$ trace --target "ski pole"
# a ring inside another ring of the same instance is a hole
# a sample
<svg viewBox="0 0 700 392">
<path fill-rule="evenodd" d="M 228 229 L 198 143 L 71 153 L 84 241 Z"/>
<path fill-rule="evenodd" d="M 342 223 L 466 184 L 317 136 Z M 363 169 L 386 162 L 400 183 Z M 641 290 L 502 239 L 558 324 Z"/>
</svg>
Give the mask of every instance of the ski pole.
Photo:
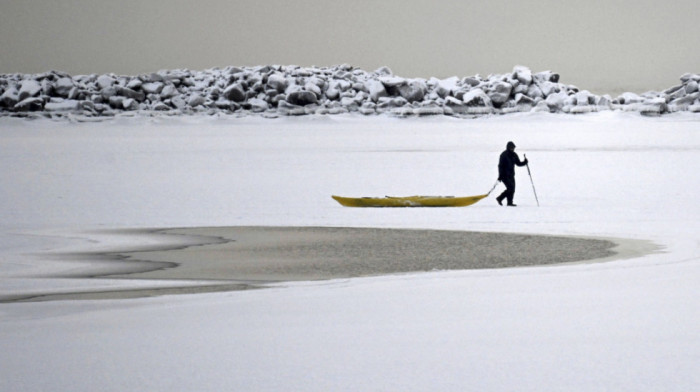
<svg viewBox="0 0 700 392">
<path fill-rule="evenodd" d="M 538 207 L 540 206 L 534 184 L 529 166 L 529 161 L 528 164 L 526 164 L 528 172 L 529 178 L 530 176 L 531 183 Z M 527 158 L 525 154 L 524 155 L 524 156 L 527 161 Z"/>
</svg>

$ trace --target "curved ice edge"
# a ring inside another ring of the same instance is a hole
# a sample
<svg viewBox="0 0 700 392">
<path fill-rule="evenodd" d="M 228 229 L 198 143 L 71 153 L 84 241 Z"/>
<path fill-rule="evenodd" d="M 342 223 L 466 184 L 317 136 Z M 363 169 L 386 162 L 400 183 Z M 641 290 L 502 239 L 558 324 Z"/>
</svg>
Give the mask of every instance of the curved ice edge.
<svg viewBox="0 0 700 392">
<path fill-rule="evenodd" d="M 95 252 L 71 253 L 92 259 L 97 269 L 77 276 L 89 279 L 108 279 L 129 280 L 129 287 L 101 290 L 90 290 L 63 292 L 36 292 L 0 298 L 0 303 L 70 300 L 126 299 L 168 295 L 203 293 L 257 289 L 296 282 L 326 281 L 353 278 L 363 278 L 392 275 L 410 275 L 417 276 L 432 272 L 465 271 L 471 268 L 414 270 L 402 270 L 362 273 L 352 276 L 332 276 L 318 277 L 301 274 L 289 278 L 270 276 L 254 279 L 244 277 L 237 279 L 221 276 L 194 277 L 183 275 L 169 277 L 161 273 L 167 270 L 171 272 L 181 270 L 180 266 L 192 263 L 191 259 L 178 257 L 166 263 L 161 260 L 148 260 L 147 253 L 158 252 L 172 255 L 178 251 L 186 250 L 190 252 L 195 248 L 203 249 L 212 245 L 225 245 L 236 241 L 219 233 L 228 230 L 298 230 L 315 229 L 321 232 L 335 230 L 372 230 L 420 233 L 424 232 L 468 234 L 483 234 L 502 237 L 517 236 L 541 239 L 564 239 L 606 242 L 608 252 L 604 255 L 599 252 L 592 257 L 579 260 L 541 264 L 520 265 L 516 264 L 503 267 L 480 266 L 475 269 L 490 270 L 508 268 L 557 267 L 569 265 L 598 263 L 637 258 L 659 252 L 662 248 L 649 240 L 601 237 L 517 234 L 509 233 L 490 233 L 448 230 L 348 228 L 316 227 L 218 227 L 212 228 L 199 227 L 195 228 L 141 229 L 111 231 L 112 235 L 128 234 L 148 237 L 148 246 L 119 247 Z M 112 264 L 115 259 L 128 260 L 133 267 Z M 541 251 L 541 244 L 535 248 Z M 140 282 L 136 287 L 134 281 Z"/>
</svg>

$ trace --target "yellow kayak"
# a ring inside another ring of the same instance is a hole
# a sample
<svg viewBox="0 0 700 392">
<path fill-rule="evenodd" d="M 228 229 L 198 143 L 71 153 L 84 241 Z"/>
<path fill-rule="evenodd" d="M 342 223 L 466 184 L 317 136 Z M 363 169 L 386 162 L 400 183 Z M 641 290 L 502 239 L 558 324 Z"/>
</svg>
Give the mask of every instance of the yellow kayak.
<svg viewBox="0 0 700 392">
<path fill-rule="evenodd" d="M 462 197 L 446 196 L 419 196 L 397 197 L 386 196 L 382 198 L 370 197 L 365 197 L 355 198 L 336 196 L 331 196 L 342 205 L 348 207 L 459 207 L 468 206 L 473 204 L 488 196 L 488 194 L 483 195 Z"/>
</svg>

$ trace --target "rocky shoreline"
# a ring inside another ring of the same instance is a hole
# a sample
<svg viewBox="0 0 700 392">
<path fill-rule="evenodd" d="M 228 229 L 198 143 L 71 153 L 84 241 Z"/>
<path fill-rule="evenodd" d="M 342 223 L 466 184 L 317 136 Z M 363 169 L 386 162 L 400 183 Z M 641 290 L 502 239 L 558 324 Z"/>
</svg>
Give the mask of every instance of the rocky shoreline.
<svg viewBox="0 0 700 392">
<path fill-rule="evenodd" d="M 272 117 L 317 114 L 338 114 L 356 112 L 365 115 L 387 114 L 401 117 L 440 115 L 470 118 L 479 116 L 523 112 L 542 112 L 580 114 L 609 110 L 632 112 L 653 116 L 682 111 L 700 113 L 700 74 L 681 75 L 680 84 L 663 91 L 638 94 L 628 92 L 616 97 L 597 95 L 570 85 L 560 83 L 558 74 L 548 71 L 534 73 L 526 67 L 516 66 L 511 73 L 495 75 L 440 79 L 403 78 L 395 75 L 386 66 L 370 72 L 347 65 L 328 67 L 310 67 L 268 65 L 255 67 L 237 67 L 215 68 L 203 71 L 169 70 L 135 76 L 121 76 L 112 74 L 72 75 L 56 71 L 37 74 L 0 74 L 0 117 L 61 117 L 107 118 L 124 113 L 151 115 L 215 114 L 258 115 Z"/>
</svg>

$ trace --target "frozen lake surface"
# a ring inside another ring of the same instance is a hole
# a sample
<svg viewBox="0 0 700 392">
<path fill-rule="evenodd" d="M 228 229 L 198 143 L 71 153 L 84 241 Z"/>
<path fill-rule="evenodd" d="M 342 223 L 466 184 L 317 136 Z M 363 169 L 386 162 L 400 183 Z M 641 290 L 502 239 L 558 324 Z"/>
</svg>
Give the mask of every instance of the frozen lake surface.
<svg viewBox="0 0 700 392">
<path fill-rule="evenodd" d="M 652 242 L 659 251 L 626 259 L 592 264 L 421 273 L 279 284 L 271 289 L 122 300 L 0 304 L 0 389 L 9 391 L 70 390 L 449 390 L 531 391 L 552 390 L 688 391 L 700 383 L 697 369 L 700 358 L 698 287 L 700 275 L 700 207 L 696 197 L 700 182 L 700 116 L 686 113 L 646 119 L 636 114 L 604 112 L 585 116 L 524 114 L 466 120 L 448 118 L 400 119 L 386 117 L 322 116 L 276 119 L 209 117 L 118 118 L 94 124 L 0 119 L 0 199 L 0 294 L 165 285 L 169 282 L 70 278 L 77 271 L 94 268 L 89 261 L 73 262 L 50 256 L 57 252 L 110 250 L 125 244 L 148 246 L 163 239 L 114 233 L 112 229 L 229 226 L 312 226 L 440 229 L 632 239 Z M 487 193 L 496 179 L 498 155 L 510 139 L 528 156 L 541 207 L 537 207 L 526 168 L 517 168 L 516 208 L 499 207 L 492 196 L 470 207 L 439 209 L 354 209 L 340 207 L 329 195 L 366 196 L 427 194 L 464 196 Z"/>
</svg>

